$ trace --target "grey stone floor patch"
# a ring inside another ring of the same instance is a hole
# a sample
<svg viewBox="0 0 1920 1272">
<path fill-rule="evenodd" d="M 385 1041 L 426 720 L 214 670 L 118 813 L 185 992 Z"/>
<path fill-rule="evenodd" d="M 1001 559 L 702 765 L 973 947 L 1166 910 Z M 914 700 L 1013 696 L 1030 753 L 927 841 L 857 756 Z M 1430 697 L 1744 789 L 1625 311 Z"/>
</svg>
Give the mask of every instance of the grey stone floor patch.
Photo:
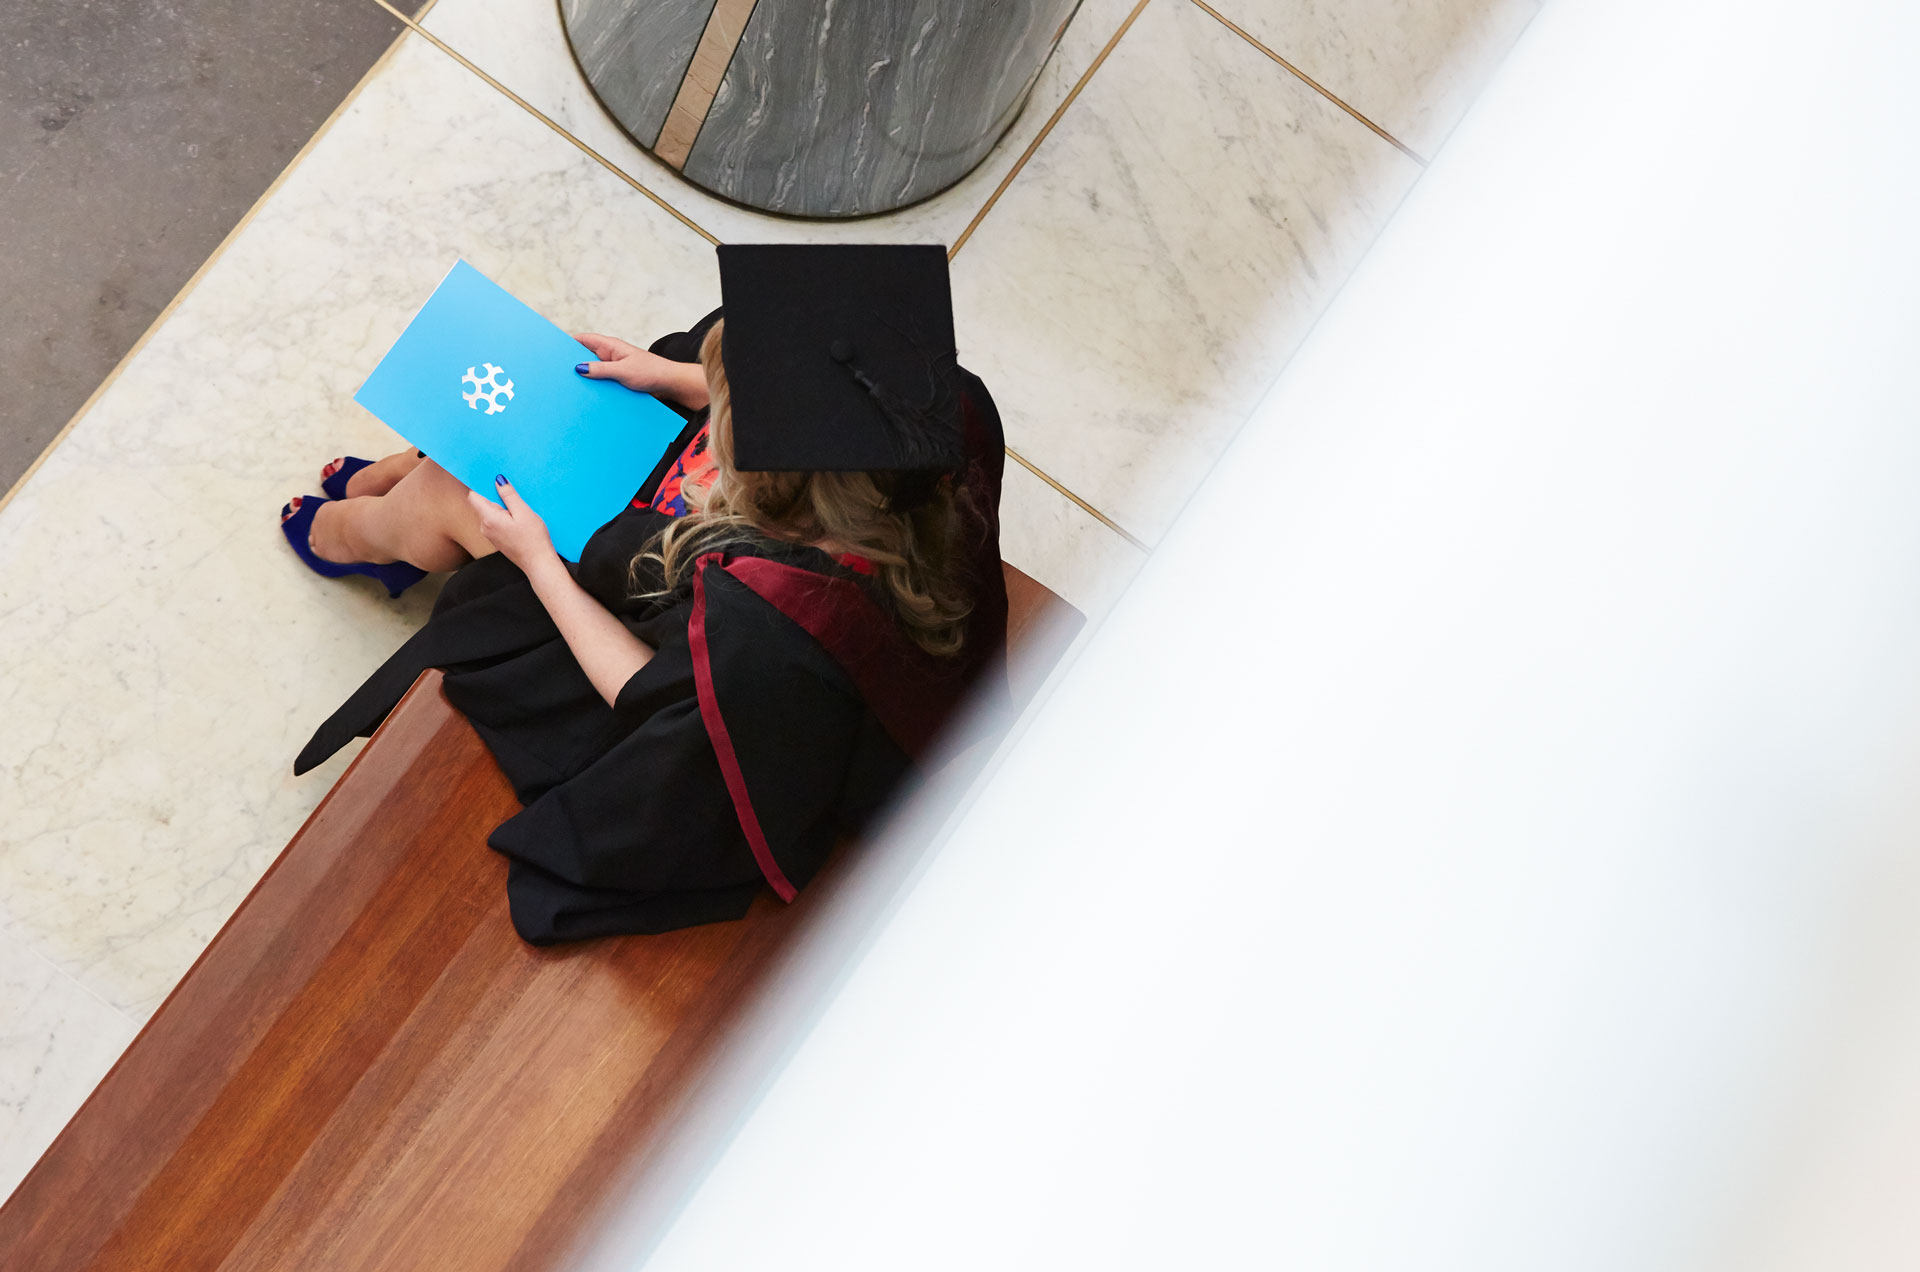
<svg viewBox="0 0 1920 1272">
<path fill-rule="evenodd" d="M 298 150 L 392 42 L 402 25 L 372 0 L 11 0 L 0 7 L 0 333 L 0 493 L 10 488 Z"/>
</svg>

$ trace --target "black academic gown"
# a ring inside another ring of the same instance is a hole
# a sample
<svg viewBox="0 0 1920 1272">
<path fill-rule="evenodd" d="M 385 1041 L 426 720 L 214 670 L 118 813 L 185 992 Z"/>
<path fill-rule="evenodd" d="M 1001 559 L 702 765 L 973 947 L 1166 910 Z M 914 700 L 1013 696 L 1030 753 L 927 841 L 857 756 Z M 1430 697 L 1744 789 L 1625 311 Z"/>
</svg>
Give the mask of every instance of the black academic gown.
<svg viewBox="0 0 1920 1272">
<path fill-rule="evenodd" d="M 968 691 L 1003 696 L 1006 601 L 999 565 L 997 511 L 1004 454 L 999 420 L 983 384 L 962 372 L 969 464 L 963 477 L 979 515 L 968 563 L 975 604 L 961 656 L 930 660 L 886 622 L 861 577 L 814 548 L 770 544 L 706 559 L 673 597 L 637 602 L 627 576 L 629 562 L 670 519 L 650 510 L 629 508 L 601 527 L 586 545 L 574 577 L 657 653 L 607 705 L 590 683 L 520 569 L 498 553 L 472 561 L 449 580 L 429 620 L 315 734 L 295 763 L 295 773 L 309 771 L 352 737 L 370 734 L 427 666 L 444 668 L 447 699 L 469 718 L 524 806 L 486 840 L 507 858 L 511 921 L 524 940 L 537 944 L 625 933 L 654 932 L 740 916 L 765 885 L 787 898 L 814 875 L 841 834 L 858 830 L 892 795 L 946 712 Z M 691 330 L 655 342 L 654 353 L 691 362 L 715 312 Z M 704 419 L 695 413 L 641 492 L 648 495 Z"/>
</svg>

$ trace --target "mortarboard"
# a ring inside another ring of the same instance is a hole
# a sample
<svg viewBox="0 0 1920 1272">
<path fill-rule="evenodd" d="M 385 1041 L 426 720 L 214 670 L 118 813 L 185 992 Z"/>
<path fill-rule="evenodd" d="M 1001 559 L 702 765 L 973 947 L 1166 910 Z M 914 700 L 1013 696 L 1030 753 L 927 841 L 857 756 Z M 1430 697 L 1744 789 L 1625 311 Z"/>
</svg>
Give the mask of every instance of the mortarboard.
<svg viewBox="0 0 1920 1272">
<path fill-rule="evenodd" d="M 946 250 L 929 245 L 723 245 L 718 248 L 724 318 L 722 354 L 731 393 L 735 464 L 743 471 L 787 470 L 897 472 L 934 478 L 963 464 L 959 398 L 953 383 L 955 352 Z"/>
</svg>

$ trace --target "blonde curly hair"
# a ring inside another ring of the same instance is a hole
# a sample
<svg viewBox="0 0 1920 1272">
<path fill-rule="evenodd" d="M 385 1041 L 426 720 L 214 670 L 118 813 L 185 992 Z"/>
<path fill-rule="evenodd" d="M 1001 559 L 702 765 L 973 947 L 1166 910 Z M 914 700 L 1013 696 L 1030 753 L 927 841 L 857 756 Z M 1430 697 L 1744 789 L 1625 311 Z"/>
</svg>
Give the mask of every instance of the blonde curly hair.
<svg viewBox="0 0 1920 1272">
<path fill-rule="evenodd" d="M 723 319 L 708 331 L 699 350 L 710 393 L 708 452 L 712 459 L 711 479 L 682 487 L 689 513 L 661 531 L 629 564 L 629 588 L 637 600 L 669 596 L 685 584 L 698 557 L 733 546 L 772 542 L 809 545 L 827 542 L 872 562 L 878 595 L 916 645 L 931 654 L 943 656 L 959 652 L 972 602 L 966 591 L 964 539 L 971 504 L 961 482 L 942 483 L 926 501 L 906 512 L 889 508 L 897 476 L 891 473 L 804 471 L 742 472 L 735 467 L 729 385 L 721 356 Z M 658 565 L 663 587 L 641 591 L 640 572 L 643 561 Z"/>
</svg>

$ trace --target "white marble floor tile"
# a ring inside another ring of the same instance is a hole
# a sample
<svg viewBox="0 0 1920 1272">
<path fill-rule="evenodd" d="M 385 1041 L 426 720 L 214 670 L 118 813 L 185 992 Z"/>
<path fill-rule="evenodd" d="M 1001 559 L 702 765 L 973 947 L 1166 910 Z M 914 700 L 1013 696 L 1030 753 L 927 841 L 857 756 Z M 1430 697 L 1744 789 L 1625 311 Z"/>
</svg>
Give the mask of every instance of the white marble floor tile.
<svg viewBox="0 0 1920 1272">
<path fill-rule="evenodd" d="M 1539 0 L 1208 0 L 1209 5 L 1421 156 L 1431 159 L 1539 7 Z"/>
<path fill-rule="evenodd" d="M 1014 447 L 1138 537 L 1153 542 L 1338 288 L 1420 171 L 1419 166 L 1186 0 L 1154 0 L 953 262 L 961 359 L 993 388 Z"/>
<path fill-rule="evenodd" d="M 9 1196 L 138 1031 L 136 1022 L 99 999 L 19 941 L 0 935 L 0 1202 Z"/>
<path fill-rule="evenodd" d="M 1092 621 L 1103 615 L 1147 558 L 1145 554 L 1009 457 L 1005 471 L 1000 512 L 1002 557 L 1056 593 Z"/>
<path fill-rule="evenodd" d="M 554 0 L 439 0 L 422 26 L 718 238 L 728 242 L 954 242 L 1131 11 L 1134 0 L 1084 0 L 1044 68 L 1020 117 L 978 167 L 949 189 L 912 207 L 880 216 L 840 221 L 805 221 L 752 212 L 702 192 L 634 143 L 597 102 L 573 59 Z"/>
<path fill-rule="evenodd" d="M 453 260 L 462 256 L 558 322 L 647 337 L 687 324 L 717 301 L 717 274 L 710 245 L 422 39 L 412 38 L 379 73 L 0 516 L 0 811 L 0 923 L 110 1004 L 144 1016 L 182 974 L 346 765 L 346 755 L 297 780 L 290 763 L 312 728 L 424 619 L 432 600 L 424 583 L 396 603 L 367 580 L 326 581 L 301 568 L 278 533 L 276 511 L 288 495 L 317 489 L 316 466 L 336 453 L 383 454 L 400 443 L 350 397 Z"/>
</svg>

